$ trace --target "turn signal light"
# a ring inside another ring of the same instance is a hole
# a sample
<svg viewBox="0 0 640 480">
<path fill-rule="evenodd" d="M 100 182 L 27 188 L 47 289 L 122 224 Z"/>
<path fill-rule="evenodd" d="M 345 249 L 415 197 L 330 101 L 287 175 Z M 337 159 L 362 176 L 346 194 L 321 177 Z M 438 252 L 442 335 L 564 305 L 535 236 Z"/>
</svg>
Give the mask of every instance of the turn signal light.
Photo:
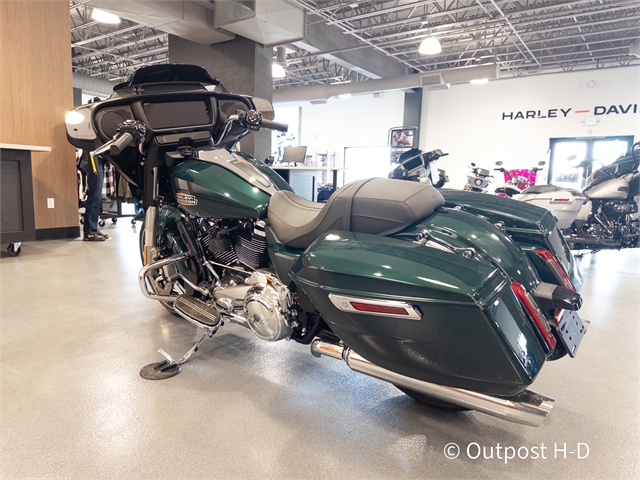
<svg viewBox="0 0 640 480">
<path fill-rule="evenodd" d="M 538 330 L 549 349 L 553 351 L 556 345 L 556 340 L 546 319 L 533 299 L 522 285 L 512 280 L 511 288 L 518 299 L 534 322 Z"/>
<path fill-rule="evenodd" d="M 564 269 L 555 256 L 551 252 L 543 248 L 539 248 L 534 251 L 539 257 L 545 261 L 558 280 L 567 288 L 571 290 L 575 291 L 575 288 L 572 283 Z"/>
</svg>

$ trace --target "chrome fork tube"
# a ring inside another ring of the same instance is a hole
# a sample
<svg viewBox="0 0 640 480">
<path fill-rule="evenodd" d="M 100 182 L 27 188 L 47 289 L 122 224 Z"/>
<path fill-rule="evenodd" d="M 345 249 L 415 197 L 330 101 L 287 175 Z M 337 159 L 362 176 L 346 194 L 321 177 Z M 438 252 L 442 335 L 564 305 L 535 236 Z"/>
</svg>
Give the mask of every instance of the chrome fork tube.
<svg viewBox="0 0 640 480">
<path fill-rule="evenodd" d="M 157 242 L 157 230 L 158 206 L 149 206 L 146 211 L 145 216 L 145 238 L 143 256 L 143 260 L 145 265 L 152 263 L 156 260 L 158 247 Z"/>
</svg>

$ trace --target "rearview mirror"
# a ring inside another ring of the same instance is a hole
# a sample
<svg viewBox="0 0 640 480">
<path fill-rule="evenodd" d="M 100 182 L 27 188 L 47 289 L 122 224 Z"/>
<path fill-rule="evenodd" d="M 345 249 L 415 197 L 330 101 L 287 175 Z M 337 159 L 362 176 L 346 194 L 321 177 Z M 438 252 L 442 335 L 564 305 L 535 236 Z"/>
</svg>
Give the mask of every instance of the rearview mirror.
<svg viewBox="0 0 640 480">
<path fill-rule="evenodd" d="M 269 120 L 273 120 L 275 118 L 275 114 L 273 106 L 271 102 L 265 99 L 258 97 L 253 97 L 252 100 L 257 111 L 259 111 L 265 119 Z"/>
<path fill-rule="evenodd" d="M 494 163 L 497 165 L 500 166 L 504 163 L 502 161 L 498 161 Z"/>
<path fill-rule="evenodd" d="M 546 164 L 546 162 L 544 161 L 539 161 L 538 164 L 540 166 L 542 166 Z"/>
</svg>

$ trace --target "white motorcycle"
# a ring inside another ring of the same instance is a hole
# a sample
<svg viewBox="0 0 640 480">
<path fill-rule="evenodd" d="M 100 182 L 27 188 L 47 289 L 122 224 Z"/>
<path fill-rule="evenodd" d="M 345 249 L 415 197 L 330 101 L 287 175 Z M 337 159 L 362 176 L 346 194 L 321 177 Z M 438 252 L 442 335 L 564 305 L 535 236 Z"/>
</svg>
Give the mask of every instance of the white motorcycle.
<svg viewBox="0 0 640 480">
<path fill-rule="evenodd" d="M 466 191 L 473 191 L 483 193 L 487 192 L 489 184 L 493 181 L 493 177 L 488 169 L 477 167 L 475 163 L 471 163 L 469 167 L 471 171 L 467 176 L 467 182 L 463 189 Z"/>
<path fill-rule="evenodd" d="M 630 152 L 607 166 L 595 170 L 587 179 L 587 187 L 582 191 L 549 185 L 541 185 L 530 187 L 515 199 L 544 207 L 553 212 L 571 249 L 591 249 L 596 250 L 638 247 L 640 238 L 640 224 L 638 212 L 640 208 L 640 141 L 632 146 Z"/>
</svg>

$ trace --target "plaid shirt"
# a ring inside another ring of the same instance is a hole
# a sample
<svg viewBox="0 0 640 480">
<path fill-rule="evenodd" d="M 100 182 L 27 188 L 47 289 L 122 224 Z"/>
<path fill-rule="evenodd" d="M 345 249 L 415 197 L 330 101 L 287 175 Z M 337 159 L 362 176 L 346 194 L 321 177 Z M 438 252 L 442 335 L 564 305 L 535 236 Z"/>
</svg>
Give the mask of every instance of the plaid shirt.
<svg viewBox="0 0 640 480">
<path fill-rule="evenodd" d="M 115 169 L 110 163 L 104 161 L 104 180 L 102 192 L 102 198 L 115 198 L 116 194 L 116 190 Z"/>
</svg>

